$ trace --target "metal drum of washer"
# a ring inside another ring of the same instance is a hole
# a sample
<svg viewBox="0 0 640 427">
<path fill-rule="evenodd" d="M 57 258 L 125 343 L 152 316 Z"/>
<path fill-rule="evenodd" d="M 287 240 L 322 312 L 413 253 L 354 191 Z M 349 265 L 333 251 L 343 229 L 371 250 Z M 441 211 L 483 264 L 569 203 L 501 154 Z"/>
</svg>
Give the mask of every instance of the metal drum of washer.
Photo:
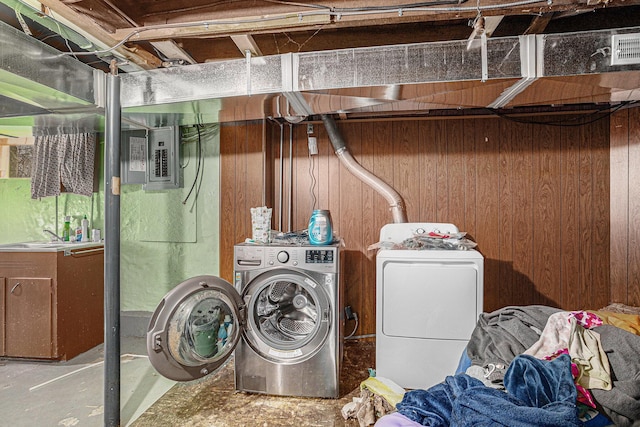
<svg viewBox="0 0 640 427">
<path fill-rule="evenodd" d="M 318 286 L 313 279 L 304 273 L 278 269 L 267 271 L 251 281 L 244 291 L 244 299 L 246 304 L 247 320 L 245 335 L 247 342 L 255 352 L 275 363 L 298 363 L 309 358 L 318 351 L 326 340 L 331 324 L 328 320 L 332 305 L 325 290 Z"/>
</svg>

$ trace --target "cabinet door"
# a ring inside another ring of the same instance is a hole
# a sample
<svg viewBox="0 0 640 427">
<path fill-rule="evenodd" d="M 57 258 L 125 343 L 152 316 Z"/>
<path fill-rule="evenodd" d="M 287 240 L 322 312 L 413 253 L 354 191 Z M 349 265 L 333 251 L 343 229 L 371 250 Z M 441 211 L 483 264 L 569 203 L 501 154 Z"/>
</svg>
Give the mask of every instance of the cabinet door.
<svg viewBox="0 0 640 427">
<path fill-rule="evenodd" d="M 48 358 L 53 357 L 53 330 L 52 313 L 53 299 L 51 278 L 7 278 L 5 285 L 5 348 L 6 356 L 13 357 Z"/>
<path fill-rule="evenodd" d="M 5 289 L 5 278 L 0 276 L 0 356 L 6 356 L 5 349 Z"/>
</svg>

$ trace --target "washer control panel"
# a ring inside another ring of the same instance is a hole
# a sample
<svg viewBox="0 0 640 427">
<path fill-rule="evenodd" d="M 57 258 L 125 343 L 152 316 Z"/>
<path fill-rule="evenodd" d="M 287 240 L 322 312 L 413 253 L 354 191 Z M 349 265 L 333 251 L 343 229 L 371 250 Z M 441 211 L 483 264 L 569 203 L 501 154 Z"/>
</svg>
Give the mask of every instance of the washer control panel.
<svg viewBox="0 0 640 427">
<path fill-rule="evenodd" d="M 277 255 L 277 260 L 281 263 L 286 263 L 289 259 L 289 254 L 285 251 L 279 251 Z"/>
<path fill-rule="evenodd" d="M 303 246 L 283 245 L 265 245 L 239 244 L 235 246 L 235 267 L 236 271 L 261 269 L 261 268 L 284 267 L 295 267 L 317 272 L 334 273 L 338 272 L 338 244 L 330 245 L 315 246 L 307 245 Z"/>
<path fill-rule="evenodd" d="M 335 252 L 333 248 L 329 249 L 305 249 L 305 263 L 310 264 L 308 263 L 318 264 L 316 263 L 325 264 L 330 264 L 334 263 L 334 258 Z"/>
</svg>

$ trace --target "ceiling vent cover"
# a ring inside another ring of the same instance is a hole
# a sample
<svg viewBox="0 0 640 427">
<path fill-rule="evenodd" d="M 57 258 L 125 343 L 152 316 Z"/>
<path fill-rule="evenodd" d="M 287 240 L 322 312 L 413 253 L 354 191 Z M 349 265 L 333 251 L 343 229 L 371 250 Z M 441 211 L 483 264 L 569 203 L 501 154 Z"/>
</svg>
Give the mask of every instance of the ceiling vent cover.
<svg viewBox="0 0 640 427">
<path fill-rule="evenodd" d="M 612 48 L 611 65 L 640 64 L 640 34 L 617 34 L 612 36 Z"/>
</svg>

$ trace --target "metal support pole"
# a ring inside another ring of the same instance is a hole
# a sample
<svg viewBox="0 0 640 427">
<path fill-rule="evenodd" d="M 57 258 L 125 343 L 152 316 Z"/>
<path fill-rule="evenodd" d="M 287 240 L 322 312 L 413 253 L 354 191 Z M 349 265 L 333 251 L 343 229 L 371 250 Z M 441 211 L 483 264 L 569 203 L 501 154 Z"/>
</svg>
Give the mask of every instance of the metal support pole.
<svg viewBox="0 0 640 427">
<path fill-rule="evenodd" d="M 107 75 L 105 121 L 105 246 L 104 250 L 105 258 L 104 272 L 105 276 L 104 299 L 105 342 L 104 349 L 105 368 L 104 375 L 104 425 L 110 427 L 120 426 L 120 144 L 121 126 L 120 83 L 115 62 L 111 63 L 111 74 Z"/>
</svg>

